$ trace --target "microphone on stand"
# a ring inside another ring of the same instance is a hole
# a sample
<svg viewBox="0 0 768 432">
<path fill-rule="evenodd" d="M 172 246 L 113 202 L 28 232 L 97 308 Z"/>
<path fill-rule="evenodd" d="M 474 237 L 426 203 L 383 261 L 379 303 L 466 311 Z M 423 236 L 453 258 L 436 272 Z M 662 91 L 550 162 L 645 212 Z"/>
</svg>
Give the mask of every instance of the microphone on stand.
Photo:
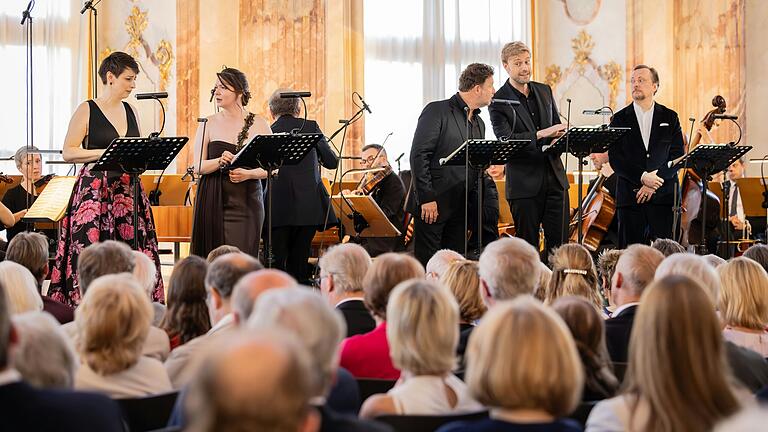
<svg viewBox="0 0 768 432">
<path fill-rule="evenodd" d="M 311 92 L 307 91 L 292 91 L 288 92 L 281 92 L 280 94 L 280 98 L 296 98 L 311 97 Z"/>
<path fill-rule="evenodd" d="M 613 115 L 613 111 L 608 107 L 602 107 L 598 109 L 586 109 L 582 111 L 583 116 L 584 115 Z"/>
<path fill-rule="evenodd" d="M 369 105 L 365 102 L 363 98 L 358 94 L 359 99 L 362 104 L 364 109 L 370 114 L 372 114 L 372 112 Z"/>
<path fill-rule="evenodd" d="M 494 98 L 490 100 L 492 104 L 501 104 L 505 105 L 514 106 L 520 105 L 520 102 L 516 100 L 504 99 L 498 99 Z"/>
<path fill-rule="evenodd" d="M 140 93 L 136 94 L 135 98 L 138 100 L 155 99 L 161 99 L 169 97 L 167 92 L 149 92 L 147 93 Z"/>
</svg>

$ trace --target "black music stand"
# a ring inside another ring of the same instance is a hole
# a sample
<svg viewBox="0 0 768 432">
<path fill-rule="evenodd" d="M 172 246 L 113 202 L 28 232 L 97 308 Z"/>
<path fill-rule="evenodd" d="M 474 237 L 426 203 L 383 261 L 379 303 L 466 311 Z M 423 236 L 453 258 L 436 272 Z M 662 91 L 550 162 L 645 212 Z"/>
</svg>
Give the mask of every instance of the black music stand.
<svg viewBox="0 0 768 432">
<path fill-rule="evenodd" d="M 708 183 L 712 178 L 712 174 L 726 170 L 735 161 L 752 149 L 752 146 L 732 146 L 724 144 L 711 144 L 707 145 L 698 145 L 690 152 L 673 162 L 672 168 L 680 169 L 686 166 L 694 171 L 702 180 L 702 231 L 707 228 L 706 221 L 707 211 L 706 206 L 707 198 Z M 701 241 L 702 242 L 699 246 L 699 252 L 703 254 L 708 253 L 706 242 L 706 234 L 702 232 Z"/>
<path fill-rule="evenodd" d="M 440 165 L 466 166 L 467 162 L 472 168 L 477 170 L 478 219 L 477 223 L 478 253 L 482 250 L 482 221 L 483 209 L 482 205 L 483 175 L 486 169 L 492 165 L 502 165 L 507 163 L 510 158 L 524 146 L 530 143 L 530 140 L 497 140 L 471 139 L 466 141 L 448 156 L 439 160 Z M 468 253 L 468 248 L 465 240 L 465 257 Z M 469 178 L 465 187 L 469 190 Z M 469 208 L 469 203 L 465 202 L 466 207 Z"/>
<path fill-rule="evenodd" d="M 306 133 L 304 134 L 285 134 L 257 135 L 239 151 L 229 166 L 229 169 L 238 168 L 263 168 L 267 173 L 267 205 L 268 229 L 265 244 L 265 259 L 267 267 L 271 268 L 275 262 L 272 250 L 272 183 L 274 176 L 273 171 L 278 169 L 284 165 L 297 165 L 317 143 L 323 138 L 323 134 L 317 133 Z"/>
<path fill-rule="evenodd" d="M 139 176 L 147 170 L 164 170 L 171 163 L 188 141 L 189 137 L 159 137 L 141 138 L 121 137 L 113 140 L 102 155 L 96 162 L 90 171 L 117 171 L 129 174 L 133 193 L 133 225 L 134 237 L 133 248 L 138 251 L 138 202 L 141 198 Z"/>
<path fill-rule="evenodd" d="M 599 127 L 572 127 L 562 136 L 548 145 L 542 146 L 542 152 L 559 155 L 566 151 L 578 159 L 578 185 L 577 196 L 578 204 L 577 215 L 578 243 L 583 244 L 583 212 L 582 199 L 584 159 L 593 153 L 604 153 L 630 130 L 630 128 L 620 127 L 610 127 L 603 125 Z"/>
</svg>

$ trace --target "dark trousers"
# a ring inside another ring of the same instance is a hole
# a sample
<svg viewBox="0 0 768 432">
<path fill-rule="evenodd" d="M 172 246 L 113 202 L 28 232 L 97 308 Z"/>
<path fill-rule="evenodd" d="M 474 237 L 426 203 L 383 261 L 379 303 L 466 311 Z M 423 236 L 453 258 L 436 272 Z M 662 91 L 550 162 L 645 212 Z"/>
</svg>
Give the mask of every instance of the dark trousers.
<svg viewBox="0 0 768 432">
<path fill-rule="evenodd" d="M 672 231 L 673 215 L 671 206 L 667 205 L 658 205 L 646 203 L 645 204 L 626 206 L 617 208 L 617 214 L 619 226 L 619 248 L 625 248 L 629 245 L 639 243 L 648 245 L 652 241 L 658 238 L 672 238 Z"/>
<path fill-rule="evenodd" d="M 316 226 L 284 226 L 272 228 L 272 243 L 273 253 L 275 260 L 275 268 L 285 271 L 295 278 L 299 282 L 305 282 L 309 279 L 308 270 L 308 260 L 311 250 L 311 243 L 316 231 Z"/>
<path fill-rule="evenodd" d="M 425 266 L 434 253 L 441 249 L 451 249 L 463 254 L 466 235 L 464 214 L 466 209 L 465 200 L 464 186 L 460 185 L 445 193 L 438 204 L 438 212 L 439 216 L 437 222 L 430 224 L 425 223 L 421 218 L 421 211 L 419 206 L 418 213 L 414 215 L 414 256 Z"/>
<path fill-rule="evenodd" d="M 569 196 L 557 179 L 552 169 L 548 169 L 548 173 L 539 192 L 536 196 L 528 198 L 509 200 L 510 207 L 515 224 L 516 236 L 525 240 L 539 251 L 539 227 L 543 226 L 545 238 L 545 248 L 542 258 L 545 263 L 551 251 L 563 243 L 563 236 L 567 231 L 568 220 L 564 218 L 564 211 L 569 208 Z M 514 187 L 514 185 L 507 185 L 507 187 Z"/>
</svg>

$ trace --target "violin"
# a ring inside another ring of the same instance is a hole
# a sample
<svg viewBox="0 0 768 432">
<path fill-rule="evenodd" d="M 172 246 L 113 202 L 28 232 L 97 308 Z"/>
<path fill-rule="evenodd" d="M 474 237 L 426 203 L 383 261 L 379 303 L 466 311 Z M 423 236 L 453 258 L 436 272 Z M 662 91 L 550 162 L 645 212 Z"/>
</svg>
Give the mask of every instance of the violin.
<svg viewBox="0 0 768 432">
<path fill-rule="evenodd" d="M 56 175 L 52 173 L 41 177 L 40 179 L 36 180 L 33 184 L 35 188 L 37 194 L 41 193 L 42 191 L 47 185 L 55 176 Z"/>
<path fill-rule="evenodd" d="M 12 183 L 13 181 L 13 179 L 9 176 L 5 174 L 0 172 L 0 182 L 5 183 Z"/>
<path fill-rule="evenodd" d="M 615 198 L 610 195 L 603 185 L 607 177 L 601 173 L 597 179 L 589 190 L 581 204 L 583 216 L 582 221 L 582 245 L 592 252 L 596 251 L 607 232 L 612 222 L 616 212 L 616 203 Z M 569 227 L 569 242 L 578 243 L 578 212 L 572 218 Z"/>
<path fill-rule="evenodd" d="M 378 187 L 382 180 L 392 173 L 392 169 L 390 165 L 385 165 L 383 169 L 374 173 L 367 173 L 361 181 L 360 186 L 357 188 L 365 195 L 369 195 Z"/>
</svg>

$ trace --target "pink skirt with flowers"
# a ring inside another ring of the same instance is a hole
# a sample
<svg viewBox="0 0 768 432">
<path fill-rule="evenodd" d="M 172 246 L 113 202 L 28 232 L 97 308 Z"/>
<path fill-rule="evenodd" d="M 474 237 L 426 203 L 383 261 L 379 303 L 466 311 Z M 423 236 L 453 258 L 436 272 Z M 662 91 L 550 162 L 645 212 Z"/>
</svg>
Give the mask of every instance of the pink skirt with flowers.
<svg viewBox="0 0 768 432">
<path fill-rule="evenodd" d="M 98 172 L 92 172 L 86 164 L 80 171 L 69 205 L 68 212 L 61 222 L 61 233 L 58 243 L 55 264 L 51 271 L 51 284 L 47 295 L 57 301 L 74 306 L 80 304 L 80 293 L 77 276 L 77 262 L 79 255 L 84 248 L 99 241 L 112 240 L 122 241 L 132 247 L 134 234 L 133 225 L 133 203 L 130 177 L 126 174 Z M 146 194 L 141 188 L 141 199 L 138 206 L 139 211 L 138 220 L 139 249 L 154 261 L 157 268 L 157 276 L 153 296 L 154 301 L 164 301 L 163 290 L 157 239 L 151 208 Z"/>
</svg>

